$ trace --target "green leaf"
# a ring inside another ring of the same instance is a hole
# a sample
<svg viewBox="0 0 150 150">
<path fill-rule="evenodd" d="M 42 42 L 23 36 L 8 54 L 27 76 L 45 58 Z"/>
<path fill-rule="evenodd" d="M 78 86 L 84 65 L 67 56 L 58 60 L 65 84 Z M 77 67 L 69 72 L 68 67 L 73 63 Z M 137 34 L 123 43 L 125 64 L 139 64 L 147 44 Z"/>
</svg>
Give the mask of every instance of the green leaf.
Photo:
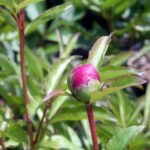
<svg viewBox="0 0 150 150">
<path fill-rule="evenodd" d="M 67 58 L 63 58 L 59 60 L 55 63 L 54 64 L 50 70 L 50 71 L 47 77 L 46 84 L 46 88 L 47 94 L 54 90 L 58 85 L 61 79 L 64 72 L 68 66 L 71 61 L 77 57 L 72 56 L 72 57 Z"/>
<path fill-rule="evenodd" d="M 78 33 L 73 36 L 72 37 L 69 41 L 65 50 L 63 54 L 64 57 L 68 57 L 71 53 L 73 51 L 73 47 L 74 48 L 77 41 L 79 37 L 79 33 Z"/>
<path fill-rule="evenodd" d="M 87 119 L 87 114 L 85 108 L 80 106 L 81 107 L 74 107 L 68 108 L 70 107 L 64 108 L 57 113 L 57 114 L 51 121 L 52 123 L 64 121 L 76 121 L 80 120 Z M 115 122 L 116 120 L 112 114 L 111 112 L 107 111 L 102 108 L 98 107 L 95 107 L 94 110 L 94 115 L 96 120 L 107 121 Z"/>
<path fill-rule="evenodd" d="M 43 86 L 43 84 L 41 87 L 41 83 L 35 78 L 30 76 L 27 78 L 28 88 L 28 89 L 30 93 L 32 96 L 36 96 L 37 98 L 37 96 L 42 97 L 44 93 Z"/>
<path fill-rule="evenodd" d="M 42 1 L 44 0 L 26 0 L 24 1 L 17 6 L 17 12 L 21 9 L 33 3 L 37 3 Z"/>
<path fill-rule="evenodd" d="M 49 116 L 48 114 L 49 118 L 47 119 L 51 120 L 61 107 L 63 104 L 68 98 L 69 97 L 63 96 L 59 96 L 59 97 L 55 99 L 55 102 L 54 100 L 49 111 Z"/>
<path fill-rule="evenodd" d="M 38 79 L 39 80 L 43 80 L 43 72 L 39 59 L 34 55 L 36 54 L 32 54 L 34 53 L 29 50 L 26 50 L 26 57 L 27 63 L 27 67 L 29 71 L 32 75 L 33 77 Z"/>
<path fill-rule="evenodd" d="M 17 124 L 11 124 L 6 130 L 4 133 L 5 136 L 17 142 L 22 143 L 27 143 L 27 133 L 21 128 L 23 127 L 21 127 Z"/>
<path fill-rule="evenodd" d="M 103 4 L 102 5 L 102 9 L 108 9 L 115 5 L 117 5 L 118 2 L 120 2 L 120 0 L 105 0 Z"/>
<path fill-rule="evenodd" d="M 144 113 L 144 124 L 147 125 L 150 123 L 150 84 L 148 84 L 146 94 L 145 106 Z"/>
<path fill-rule="evenodd" d="M 124 150 L 127 145 L 133 137 L 143 130 L 144 126 L 134 126 L 124 129 L 117 134 L 113 136 L 113 137 L 109 142 L 107 145 L 107 150 Z"/>
<path fill-rule="evenodd" d="M 132 113 L 128 113 L 130 114 L 128 121 L 127 122 L 128 127 L 129 126 L 133 124 L 137 123 L 139 116 L 140 115 L 142 110 L 143 110 L 144 106 L 144 105 L 143 101 L 140 101 L 138 105 L 137 104 L 136 109 L 133 110 Z"/>
<path fill-rule="evenodd" d="M 136 1 L 134 0 L 130 0 L 132 1 L 125 1 L 121 2 L 120 0 L 120 2 L 115 8 L 113 12 L 115 15 L 122 13 L 124 11 L 132 6 Z"/>
<path fill-rule="evenodd" d="M 127 114 L 126 116 L 127 112 L 127 100 L 124 93 L 122 91 L 118 91 L 117 94 L 119 101 L 119 111 L 122 125 L 124 126 L 122 127 L 126 127 L 126 118 Z"/>
<path fill-rule="evenodd" d="M 66 149 L 73 150 L 84 150 L 82 148 L 78 147 L 77 146 L 73 144 L 63 136 L 59 135 L 55 135 L 53 136 L 52 136 L 50 140 L 46 140 L 41 143 L 41 147 L 45 148 L 46 150 L 46 148 L 49 149 L 61 149 L 64 150 L 62 149 L 66 150 L 64 149 L 68 150 Z"/>
<path fill-rule="evenodd" d="M 83 138 L 84 142 L 85 142 L 87 150 L 88 149 L 92 149 L 90 148 L 92 144 L 92 140 L 91 135 L 90 127 L 88 119 L 85 119 L 81 121 L 81 122 L 83 129 L 82 128 L 83 132 L 82 134 L 85 135 L 85 138 Z"/>
<path fill-rule="evenodd" d="M 100 124 L 98 129 L 97 127 L 97 133 L 100 134 L 99 138 L 101 139 L 106 138 L 107 140 L 105 144 L 107 144 L 107 142 L 108 142 L 111 137 L 112 139 L 112 136 L 121 131 L 122 128 L 118 126 L 115 125 L 117 124 L 111 123 L 108 124 L 108 123 L 105 124 Z"/>
<path fill-rule="evenodd" d="M 89 56 L 87 62 L 87 63 L 92 64 L 97 68 L 100 64 L 101 65 L 102 62 L 107 50 L 109 44 L 111 40 L 111 35 L 109 36 L 104 36 L 99 38 L 95 43 L 90 51 Z"/>
<path fill-rule="evenodd" d="M 117 78 L 122 76 L 129 75 L 138 75 L 138 72 L 132 69 L 126 67 L 116 66 L 105 66 L 107 67 L 102 67 L 100 70 L 100 76 L 102 81 L 106 81 L 108 80 Z"/>
<path fill-rule="evenodd" d="M 71 5 L 67 3 L 59 6 L 57 6 L 52 8 L 46 11 L 39 16 L 29 24 L 28 24 L 26 28 L 26 32 L 27 34 L 32 32 L 36 30 L 39 26 L 40 25 L 45 23 L 55 18 L 61 14 L 63 12 L 70 8 L 72 5 Z"/>
<path fill-rule="evenodd" d="M 125 53 L 121 53 L 113 57 L 112 58 L 110 61 L 110 65 L 113 66 L 117 66 L 121 65 L 127 61 L 134 53 L 132 52 L 123 52 Z"/>
<path fill-rule="evenodd" d="M 77 146 L 82 147 L 82 144 L 77 132 L 70 126 L 66 126 L 66 128 L 70 137 L 72 143 Z"/>
<path fill-rule="evenodd" d="M 0 7 L 1 5 L 6 7 L 10 10 L 12 10 L 14 6 L 13 4 L 14 4 L 12 0 L 0 0 Z"/>
<path fill-rule="evenodd" d="M 96 92 L 91 95 L 91 99 L 90 102 L 92 102 L 92 103 L 97 101 L 98 100 L 99 100 L 112 93 L 116 92 L 120 90 L 128 87 L 131 86 L 139 85 L 140 84 L 145 83 L 145 80 L 142 79 L 136 76 L 131 75 L 127 75 L 129 76 L 126 76 L 119 78 L 115 80 L 110 81 L 110 83 L 107 83 L 109 87 L 106 88 L 100 91 Z"/>
<path fill-rule="evenodd" d="M 8 57 L 2 54 L 0 54 L 0 66 L 1 70 L 0 71 L 0 76 L 2 72 L 3 73 L 6 75 L 10 74 L 13 75 L 11 74 L 16 74 L 17 73 L 17 69 L 15 63 L 14 65 L 14 61 L 13 63 L 12 61 L 8 59 Z"/>
<path fill-rule="evenodd" d="M 12 16 L 9 11 L 2 8 L 0 8 L 0 13 L 2 18 L 11 26 L 15 29 L 17 29 L 17 25 L 16 22 Z"/>
<path fill-rule="evenodd" d="M 32 118 L 34 120 L 33 118 L 34 116 L 37 112 L 37 111 L 41 105 L 41 97 L 34 97 L 34 98 L 32 101 L 30 98 L 30 103 L 28 105 L 28 110 L 30 118 Z"/>
</svg>

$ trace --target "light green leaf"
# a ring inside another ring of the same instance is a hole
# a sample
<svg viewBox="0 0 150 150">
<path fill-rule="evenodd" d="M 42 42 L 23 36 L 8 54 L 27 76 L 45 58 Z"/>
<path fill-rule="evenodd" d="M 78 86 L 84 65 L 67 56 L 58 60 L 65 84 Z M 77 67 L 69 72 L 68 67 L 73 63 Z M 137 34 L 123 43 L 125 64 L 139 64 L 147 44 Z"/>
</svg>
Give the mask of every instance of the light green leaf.
<svg viewBox="0 0 150 150">
<path fill-rule="evenodd" d="M 84 150 L 82 148 L 78 147 L 70 142 L 70 141 L 63 136 L 59 135 L 56 135 L 52 136 L 50 140 L 44 141 L 41 143 L 41 147 L 47 149 L 45 148 L 50 149 L 63 149 L 66 150 L 64 149 L 68 150 L 66 149 L 73 150 Z"/>
<path fill-rule="evenodd" d="M 107 67 L 102 67 L 100 70 L 100 76 L 102 81 L 106 81 L 108 80 L 117 78 L 122 76 L 129 75 L 138 75 L 138 72 L 137 71 L 126 67 L 116 66 L 105 66 Z"/>
<path fill-rule="evenodd" d="M 108 83 L 109 87 L 107 87 L 104 89 L 100 91 L 96 92 L 91 95 L 91 100 L 90 100 L 92 103 L 97 101 L 98 100 L 99 100 L 112 93 L 116 92 L 120 90 L 128 87 L 131 86 L 139 85 L 140 84 L 145 83 L 145 80 L 143 80 L 136 76 L 135 76 L 130 75 L 126 76 L 119 78 L 115 80 L 110 81 L 110 83 Z"/>
<path fill-rule="evenodd" d="M 33 3 L 37 3 L 42 1 L 44 0 L 26 0 L 24 1 L 17 6 L 17 11 L 18 11 L 23 8 L 27 6 L 28 5 L 32 4 Z"/>
<path fill-rule="evenodd" d="M 86 143 L 86 148 L 89 149 L 91 148 L 92 142 L 91 134 L 90 127 L 88 119 L 85 119 L 81 121 L 81 122 L 83 129 L 82 128 L 83 132 L 82 134 L 84 135 L 85 133 L 85 138 L 83 138 L 85 145 Z"/>
<path fill-rule="evenodd" d="M 26 51 L 26 55 L 27 65 L 29 67 L 27 67 L 29 71 L 33 76 L 34 77 L 38 79 L 38 80 L 42 80 L 43 78 L 43 71 L 39 60 L 35 55 L 35 53 L 34 55 L 32 51 L 31 53 L 31 51 L 27 49 Z"/>
<path fill-rule="evenodd" d="M 109 44 L 111 40 L 111 35 L 109 36 L 104 36 L 99 38 L 95 43 L 90 51 L 89 56 L 87 62 L 87 63 L 92 64 L 97 68 L 98 68 L 99 64 L 100 66 L 102 62 L 107 50 Z"/>
<path fill-rule="evenodd" d="M 58 85 L 61 79 L 64 72 L 68 66 L 68 65 L 72 60 L 76 58 L 76 57 L 73 56 L 68 58 L 63 58 L 59 60 L 55 63 L 54 64 L 50 70 L 50 71 L 47 77 L 46 84 L 46 92 L 47 94 L 54 90 Z"/>
<path fill-rule="evenodd" d="M 70 126 L 66 126 L 66 128 L 70 137 L 72 143 L 77 146 L 82 147 L 82 144 L 80 139 L 76 131 Z"/>
<path fill-rule="evenodd" d="M 74 48 L 77 41 L 79 37 L 79 33 L 78 33 L 73 36 L 72 37 L 69 41 L 65 50 L 63 54 L 64 57 L 68 57 L 71 53 L 73 49 Z"/>
<path fill-rule="evenodd" d="M 113 57 L 112 58 L 110 61 L 110 64 L 109 65 L 113 66 L 117 66 L 121 65 L 127 61 L 134 53 L 130 51 L 131 52 L 127 52 L 121 53 L 120 54 Z"/>
<path fill-rule="evenodd" d="M 144 124 L 147 125 L 150 123 L 150 84 L 148 84 L 146 94 L 145 106 L 144 113 Z"/>
<path fill-rule="evenodd" d="M 42 84 L 41 86 L 41 83 L 35 78 L 30 76 L 27 78 L 28 88 L 28 89 L 31 95 L 34 96 L 39 96 L 39 97 L 43 96 L 44 92 L 43 88 L 44 89 Z"/>
<path fill-rule="evenodd" d="M 119 101 L 119 111 L 122 125 L 124 126 L 122 127 L 126 127 L 126 121 L 127 107 L 127 100 L 124 93 L 122 91 L 118 91 L 117 94 Z"/>
<path fill-rule="evenodd" d="M 61 107 L 63 104 L 68 98 L 69 97 L 63 96 L 59 96 L 59 97 L 55 99 L 55 102 L 54 100 L 49 111 L 49 118 L 47 119 L 51 120 Z"/>
<path fill-rule="evenodd" d="M 32 118 L 33 118 L 36 113 L 37 113 L 37 111 L 41 105 L 41 99 L 39 97 L 35 97 L 35 99 L 31 101 L 31 99 L 29 104 L 28 107 L 28 111 L 31 119 Z"/>
<path fill-rule="evenodd" d="M 67 3 L 59 6 L 57 6 L 52 8 L 46 11 L 39 16 L 29 24 L 27 25 L 25 33 L 26 32 L 27 34 L 32 32 L 38 28 L 39 26 L 40 25 L 45 23 L 55 18 L 61 14 L 63 12 L 70 8 L 72 5 L 71 5 Z"/>
<path fill-rule="evenodd" d="M 133 137 L 143 130 L 144 126 L 134 126 L 124 129 L 117 134 L 113 136 L 113 137 L 109 142 L 107 145 L 107 150 L 124 150 L 125 148 L 132 138 Z"/>
<path fill-rule="evenodd" d="M 1 5 L 6 7 L 10 10 L 13 10 L 14 5 L 12 4 L 14 4 L 13 1 L 7 0 L 0 0 L 0 7 Z"/>
</svg>

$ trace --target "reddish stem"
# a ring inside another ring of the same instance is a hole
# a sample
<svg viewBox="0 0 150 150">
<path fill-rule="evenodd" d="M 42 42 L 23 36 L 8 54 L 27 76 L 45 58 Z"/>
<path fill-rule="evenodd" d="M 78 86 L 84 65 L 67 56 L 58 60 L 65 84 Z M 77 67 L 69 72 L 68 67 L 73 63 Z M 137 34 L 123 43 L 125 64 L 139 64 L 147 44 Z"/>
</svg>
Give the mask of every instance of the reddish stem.
<svg viewBox="0 0 150 150">
<path fill-rule="evenodd" d="M 0 144 L 2 148 L 2 150 L 7 150 L 5 146 L 2 138 L 0 138 Z"/>
<path fill-rule="evenodd" d="M 35 139 L 33 143 L 34 144 L 36 144 L 38 141 L 39 140 L 40 132 L 43 126 L 44 120 L 45 116 L 46 118 L 46 114 L 48 107 L 48 105 L 47 105 L 44 110 L 42 118 L 40 122 L 39 128 L 38 128 Z"/>
<path fill-rule="evenodd" d="M 96 130 L 95 122 L 94 118 L 93 109 L 92 105 L 89 104 L 85 104 L 86 110 L 87 110 L 88 118 L 90 126 L 90 127 L 92 138 L 94 150 L 99 150 L 98 145 L 97 137 Z"/>
<path fill-rule="evenodd" d="M 26 106 L 29 102 L 29 100 L 27 92 L 27 85 L 26 74 L 25 59 L 25 43 L 24 28 L 24 9 L 22 9 L 20 10 L 19 19 L 19 27 L 20 43 L 20 50 L 21 66 L 21 72 L 23 87 L 23 92 Z M 23 0 L 21 0 L 22 3 Z"/>
<path fill-rule="evenodd" d="M 25 58 L 25 41 L 24 26 L 24 15 L 25 17 L 24 9 L 21 9 L 19 13 L 19 30 L 20 46 L 20 59 L 21 63 L 20 61 L 21 69 L 21 76 L 23 87 L 23 92 L 25 104 L 26 112 L 26 117 L 28 125 L 28 129 L 30 140 L 31 144 L 33 140 L 32 129 L 32 125 L 31 121 L 29 117 L 27 106 L 29 102 L 29 99 L 27 91 L 27 84 L 26 73 Z M 20 2 L 22 2 L 25 0 L 20 0 Z"/>
</svg>

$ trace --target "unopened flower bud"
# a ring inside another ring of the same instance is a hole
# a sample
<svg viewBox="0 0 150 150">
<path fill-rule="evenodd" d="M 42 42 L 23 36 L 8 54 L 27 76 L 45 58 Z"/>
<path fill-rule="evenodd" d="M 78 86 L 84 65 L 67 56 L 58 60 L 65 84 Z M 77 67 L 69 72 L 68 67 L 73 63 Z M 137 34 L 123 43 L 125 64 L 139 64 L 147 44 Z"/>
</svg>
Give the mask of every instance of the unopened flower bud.
<svg viewBox="0 0 150 150">
<path fill-rule="evenodd" d="M 96 69 L 92 64 L 83 64 L 85 65 L 81 65 L 72 70 L 71 73 L 68 78 L 68 86 L 73 95 L 77 100 L 87 103 L 89 102 L 91 93 L 98 91 L 100 87 L 100 78 L 99 74 Z"/>
</svg>

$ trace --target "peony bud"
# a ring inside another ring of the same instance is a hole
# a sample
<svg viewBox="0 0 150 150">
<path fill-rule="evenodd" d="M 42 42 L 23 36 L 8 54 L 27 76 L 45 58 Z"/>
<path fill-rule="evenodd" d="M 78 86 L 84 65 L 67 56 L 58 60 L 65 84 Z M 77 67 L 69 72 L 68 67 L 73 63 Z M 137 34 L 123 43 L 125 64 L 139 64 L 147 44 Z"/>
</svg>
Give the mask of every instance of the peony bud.
<svg viewBox="0 0 150 150">
<path fill-rule="evenodd" d="M 68 86 L 72 93 L 75 98 L 80 101 L 88 103 L 89 102 L 91 93 L 98 91 L 100 87 L 100 78 L 99 74 L 96 69 L 92 64 L 85 64 L 77 67 L 73 70 L 72 71 L 68 78 L 67 83 L 68 81 Z"/>
</svg>

